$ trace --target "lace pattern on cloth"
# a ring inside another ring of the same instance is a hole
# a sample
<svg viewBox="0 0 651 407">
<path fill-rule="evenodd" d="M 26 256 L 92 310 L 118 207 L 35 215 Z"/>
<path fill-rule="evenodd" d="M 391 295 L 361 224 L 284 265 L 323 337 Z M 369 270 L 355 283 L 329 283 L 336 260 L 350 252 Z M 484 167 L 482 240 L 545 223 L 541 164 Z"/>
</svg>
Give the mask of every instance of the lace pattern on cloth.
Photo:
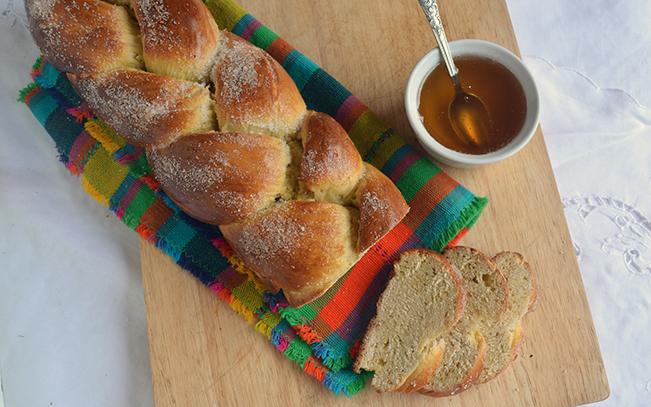
<svg viewBox="0 0 651 407">
<path fill-rule="evenodd" d="M 562 198 L 563 207 L 568 211 L 572 211 L 582 222 L 587 223 L 598 216 L 608 220 L 615 228 L 615 232 L 601 238 L 601 250 L 609 255 L 620 257 L 626 269 L 633 274 L 651 277 L 651 221 L 635 207 L 616 198 L 594 195 L 585 197 Z M 581 247 L 577 242 L 573 242 L 577 257 L 581 259 Z"/>
</svg>

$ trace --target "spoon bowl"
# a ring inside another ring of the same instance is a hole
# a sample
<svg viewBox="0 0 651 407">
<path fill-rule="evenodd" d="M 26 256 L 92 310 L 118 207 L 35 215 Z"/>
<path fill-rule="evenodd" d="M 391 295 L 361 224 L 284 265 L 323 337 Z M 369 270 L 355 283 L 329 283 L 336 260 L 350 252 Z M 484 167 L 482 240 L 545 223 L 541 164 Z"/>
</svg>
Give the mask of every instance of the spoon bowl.
<svg viewBox="0 0 651 407">
<path fill-rule="evenodd" d="M 485 105 L 479 97 L 471 93 L 463 91 L 457 91 L 454 98 L 451 102 L 448 111 L 449 120 L 455 132 L 460 139 L 467 144 L 479 147 L 483 147 L 492 131 L 492 124 L 490 116 Z"/>
</svg>

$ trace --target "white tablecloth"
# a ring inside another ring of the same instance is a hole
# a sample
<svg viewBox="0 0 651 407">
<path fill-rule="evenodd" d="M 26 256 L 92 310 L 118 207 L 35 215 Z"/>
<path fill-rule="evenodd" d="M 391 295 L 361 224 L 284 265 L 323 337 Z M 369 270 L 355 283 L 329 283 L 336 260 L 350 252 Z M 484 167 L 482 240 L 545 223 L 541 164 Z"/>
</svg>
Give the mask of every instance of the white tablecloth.
<svg viewBox="0 0 651 407">
<path fill-rule="evenodd" d="M 38 52 L 24 27 L 24 12 L 21 0 L 0 0 L 0 247 L 0 373 L 6 406 L 143 406 L 152 404 L 151 386 L 137 237 L 84 194 L 77 181 L 55 159 L 54 146 L 26 108 L 15 101 L 17 92 L 28 80 L 26 73 Z M 509 0 L 509 6 L 524 59 L 538 82 L 543 101 L 542 124 L 588 295 L 613 394 L 604 406 L 649 406 L 651 398 L 651 193 L 651 111 L 639 104 L 651 105 L 651 63 L 651 32 L 647 29 L 651 6 L 646 0 L 619 2 L 587 0 Z"/>
</svg>

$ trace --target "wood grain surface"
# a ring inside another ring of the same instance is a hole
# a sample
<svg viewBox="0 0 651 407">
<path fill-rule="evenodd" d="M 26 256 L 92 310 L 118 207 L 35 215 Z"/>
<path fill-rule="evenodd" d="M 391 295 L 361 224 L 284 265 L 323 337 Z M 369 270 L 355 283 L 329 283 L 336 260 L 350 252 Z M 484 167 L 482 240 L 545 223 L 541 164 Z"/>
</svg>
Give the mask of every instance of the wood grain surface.
<svg viewBox="0 0 651 407">
<path fill-rule="evenodd" d="M 434 399 L 416 394 L 378 394 L 368 388 L 352 399 L 335 396 L 272 348 L 268 342 L 215 296 L 150 245 L 144 243 L 141 251 L 156 406 L 340 405 L 413 406 L 569 406 L 600 400 L 608 397 L 609 389 L 581 277 L 574 254 L 542 134 L 538 132 L 531 143 L 516 156 L 504 162 L 472 170 L 445 169 L 477 194 L 489 196 L 490 202 L 481 219 L 463 241 L 490 254 L 507 249 L 523 252 L 539 276 L 540 292 L 537 310 L 525 319 L 526 340 L 519 359 L 497 379 L 451 398 Z M 403 93 L 408 75 L 417 60 L 436 44 L 415 0 L 331 0 L 327 1 L 269 0 L 241 0 L 242 6 L 327 70 L 403 135 L 413 137 L 403 110 Z M 440 0 L 440 9 L 450 38 L 478 38 L 496 42 L 518 52 L 505 0 Z"/>
</svg>

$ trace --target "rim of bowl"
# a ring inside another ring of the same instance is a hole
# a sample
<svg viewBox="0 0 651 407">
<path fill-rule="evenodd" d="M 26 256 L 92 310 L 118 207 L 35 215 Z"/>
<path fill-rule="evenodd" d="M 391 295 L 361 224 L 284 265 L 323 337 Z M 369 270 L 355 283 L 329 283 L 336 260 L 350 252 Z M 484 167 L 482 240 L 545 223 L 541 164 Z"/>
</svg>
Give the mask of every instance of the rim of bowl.
<svg viewBox="0 0 651 407">
<path fill-rule="evenodd" d="M 540 117 L 540 99 L 537 87 L 531 73 L 518 57 L 509 50 L 497 44 L 487 41 L 475 39 L 463 39 L 450 42 L 450 49 L 455 57 L 471 55 L 491 59 L 506 67 L 516 78 L 523 88 L 527 105 L 527 110 L 522 128 L 512 140 L 500 149 L 484 154 L 472 154 L 462 153 L 451 149 L 439 143 L 434 137 L 429 134 L 420 117 L 419 107 L 421 90 L 426 79 L 437 66 L 443 62 L 438 47 L 433 49 L 426 54 L 417 62 L 409 76 L 405 92 L 405 107 L 409 123 L 414 131 L 419 142 L 430 155 L 447 164 L 459 166 L 472 166 L 493 163 L 508 158 L 522 149 L 531 139 L 535 133 Z"/>
</svg>

